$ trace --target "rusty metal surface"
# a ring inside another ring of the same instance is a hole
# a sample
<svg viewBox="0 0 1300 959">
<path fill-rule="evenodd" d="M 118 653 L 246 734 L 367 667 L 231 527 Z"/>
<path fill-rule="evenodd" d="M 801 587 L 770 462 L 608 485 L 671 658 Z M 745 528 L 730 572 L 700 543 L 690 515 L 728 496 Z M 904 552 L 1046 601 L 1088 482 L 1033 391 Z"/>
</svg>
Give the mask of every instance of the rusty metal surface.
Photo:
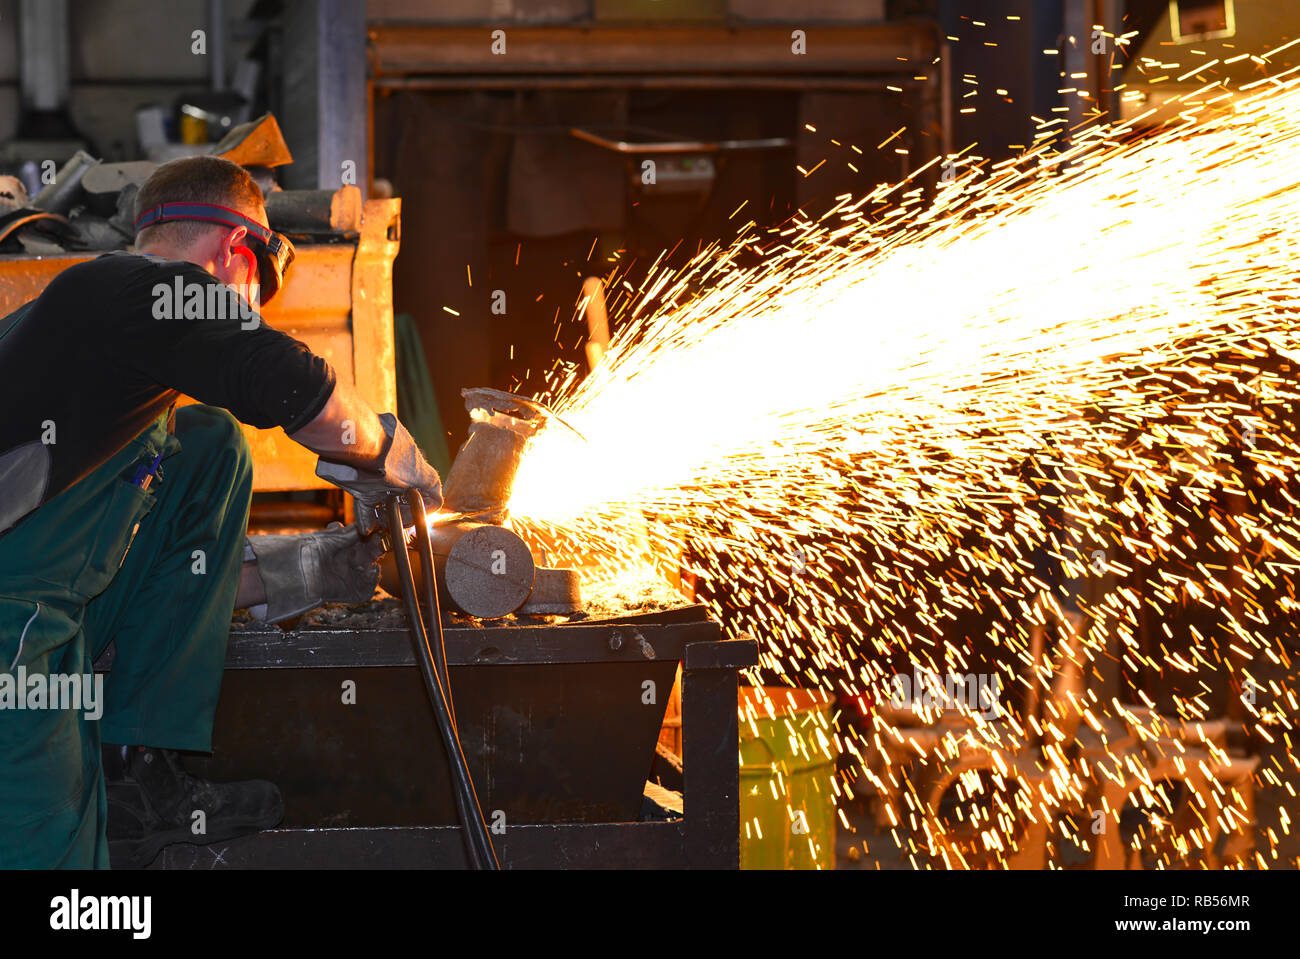
<svg viewBox="0 0 1300 959">
<path fill-rule="evenodd" d="M 622 620 L 545 625 L 472 627 L 448 623 L 444 632 L 447 660 L 450 666 L 552 665 L 562 663 L 639 663 L 647 658 L 634 634 L 645 640 L 655 652 L 655 659 L 676 661 L 701 655 L 688 649 L 696 644 L 717 640 L 719 631 L 701 607 L 684 607 L 666 615 Z M 231 630 L 227 648 L 226 670 L 345 669 L 416 665 L 407 628 L 327 628 L 283 630 L 262 624 Z M 756 664 L 756 644 L 751 640 L 724 642 L 717 654 L 727 659 L 705 663 L 703 668 L 745 668 Z M 116 657 L 112 646 L 95 663 L 96 670 L 110 670 Z"/>
<path fill-rule="evenodd" d="M 400 200 L 374 200 L 365 202 L 359 238 L 355 244 L 301 245 L 287 284 L 268 307 L 264 318 L 273 326 L 295 336 L 332 364 L 343 382 L 353 383 L 362 397 L 379 411 L 396 411 L 395 355 L 392 301 L 392 263 L 398 252 L 400 232 Z M 316 456 L 289 439 L 280 429 L 261 431 L 245 428 L 254 458 L 254 492 L 333 488 L 315 474 Z"/>
<path fill-rule="evenodd" d="M 355 382 L 352 302 L 352 275 L 357 251 L 352 244 L 297 246 L 297 256 L 283 288 L 263 312 L 268 324 L 302 341 L 334 367 L 340 381 Z M 329 488 L 329 484 L 315 476 L 316 456 L 290 440 L 281 429 L 261 430 L 243 427 L 253 453 L 255 492 L 321 488 Z"/>
<path fill-rule="evenodd" d="M 582 607 L 580 578 L 574 569 L 537 567 L 534 572 L 533 588 L 526 602 L 518 611 L 525 615 L 557 614 L 566 615 L 580 611 Z"/>
<path fill-rule="evenodd" d="M 396 410 L 395 356 L 392 303 L 392 265 L 400 243 L 400 200 L 372 200 L 365 203 L 360 233 L 356 242 L 296 244 L 297 256 L 284 287 L 263 312 L 266 323 L 301 340 L 336 369 L 340 381 L 354 384 L 361 396 L 380 411 Z M 254 454 L 254 492 L 333 488 L 314 474 L 316 456 L 293 442 L 280 430 L 243 429 Z M 39 295 L 57 273 L 100 254 L 92 252 L 50 256 L 0 256 L 0 317 Z"/>
<path fill-rule="evenodd" d="M 611 643 L 617 624 L 447 630 L 448 654 L 462 737 L 485 807 L 499 828 L 494 840 L 504 868 L 736 868 L 739 863 L 739 790 L 737 756 L 737 670 L 758 662 L 754 640 L 720 640 L 718 627 L 697 607 L 685 607 L 634 627 L 659 653 L 649 660 L 631 643 Z M 270 775 L 285 794 L 286 816 L 281 828 L 210 847 L 171 845 L 153 868 L 246 868 L 465 867 L 442 754 L 411 657 L 409 637 L 393 630 L 259 632 L 233 631 L 211 760 L 187 759 L 194 773 L 218 779 Z M 674 822 L 638 822 L 664 699 L 645 699 L 647 678 L 664 692 L 680 662 L 702 664 L 683 673 L 683 723 L 690 728 L 684 772 L 685 818 Z M 355 697 L 339 697 L 349 682 Z"/>
<path fill-rule="evenodd" d="M 578 625 L 446 630 L 447 653 L 461 739 L 485 810 L 503 810 L 509 823 L 634 822 L 677 663 L 706 647 L 721 647 L 706 671 L 729 674 L 734 689 L 714 719 L 735 728 L 735 668 L 757 661 L 753 641 L 723 641 L 716 623 L 699 618 L 689 623 L 640 624 L 636 627 Z M 286 800 L 285 828 L 451 825 L 457 821 L 443 754 L 404 630 L 329 632 L 232 631 L 211 759 L 191 759 L 193 770 L 214 779 L 239 779 L 272 769 Z M 650 657 L 632 641 L 611 642 L 618 631 L 640 634 L 656 651 Z M 710 779 L 717 773 L 701 758 L 696 769 L 709 788 L 735 791 Z"/>
<path fill-rule="evenodd" d="M 458 819 L 447 755 L 419 671 L 413 667 L 359 667 L 227 670 L 214 723 L 211 758 L 186 757 L 193 773 L 218 782 L 272 776 L 284 797 L 286 828 L 454 825 Z M 625 662 L 546 663 L 449 667 L 459 739 L 486 817 L 501 809 L 508 823 L 635 822 L 667 700 L 646 703 L 642 688 L 671 689 L 676 663 L 629 660 Z"/>
<path fill-rule="evenodd" d="M 363 208 L 363 221 L 352 272 L 353 358 L 352 366 L 355 385 L 362 396 L 378 410 L 396 412 L 395 350 L 393 327 L 393 298 L 392 293 L 393 263 L 400 247 L 401 199 L 367 200 Z"/>
<path fill-rule="evenodd" d="M 466 529 L 448 550 L 444 558 L 435 558 L 447 593 L 458 608 L 471 615 L 487 619 L 508 615 L 523 605 L 533 589 L 535 574 L 535 562 L 530 549 L 518 534 L 499 526 L 484 524 Z"/>
<path fill-rule="evenodd" d="M 267 869 L 468 869 L 463 839 L 459 826 L 424 826 L 420 827 L 277 829 L 209 846 L 178 843 L 167 847 L 150 868 L 154 870 Z M 683 822 L 640 822 L 632 823 L 580 823 L 516 825 L 493 837 L 498 856 L 505 869 L 678 869 L 691 866 L 736 868 L 739 863 L 729 863 L 713 848 L 687 847 Z"/>
<path fill-rule="evenodd" d="M 380 80 L 393 75 L 454 75 L 639 73 L 696 73 L 711 75 L 731 71 L 760 71 L 785 75 L 817 73 L 881 74 L 910 73 L 934 60 L 941 40 L 937 25 L 929 21 L 901 21 L 872 24 L 818 24 L 807 28 L 810 38 L 805 55 L 790 56 L 790 27 L 786 25 L 743 25 L 715 26 L 659 24 L 534 25 L 512 24 L 509 31 L 509 56 L 495 56 L 483 25 L 372 23 L 369 32 L 374 76 Z"/>
</svg>

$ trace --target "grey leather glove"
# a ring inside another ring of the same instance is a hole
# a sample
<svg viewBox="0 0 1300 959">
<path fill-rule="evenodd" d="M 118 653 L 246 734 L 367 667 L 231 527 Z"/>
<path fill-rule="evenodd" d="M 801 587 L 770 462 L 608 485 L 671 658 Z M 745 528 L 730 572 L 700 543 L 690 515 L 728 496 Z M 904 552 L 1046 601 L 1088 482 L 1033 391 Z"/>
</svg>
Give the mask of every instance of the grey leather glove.
<svg viewBox="0 0 1300 959">
<path fill-rule="evenodd" d="M 250 608 L 253 618 L 266 622 L 277 622 L 299 615 L 327 602 L 360 604 L 371 599 L 381 576 L 377 561 L 384 551 L 379 535 L 363 540 L 355 524 L 346 527 L 336 523 L 323 531 L 306 534 L 248 536 L 247 542 L 257 562 L 257 570 L 267 595 L 267 604 Z"/>
<path fill-rule="evenodd" d="M 442 505 L 442 487 L 438 474 L 428 463 L 409 433 L 392 413 L 382 413 L 378 418 L 390 439 L 384 452 L 376 463 L 368 467 L 327 460 L 320 457 L 316 470 L 316 475 L 351 493 L 357 501 L 357 522 L 363 534 L 367 534 L 378 525 L 383 525 L 383 509 L 385 502 L 391 495 L 413 488 L 420 490 L 427 511 L 433 512 Z M 403 504 L 403 521 L 410 523 L 409 509 Z"/>
</svg>

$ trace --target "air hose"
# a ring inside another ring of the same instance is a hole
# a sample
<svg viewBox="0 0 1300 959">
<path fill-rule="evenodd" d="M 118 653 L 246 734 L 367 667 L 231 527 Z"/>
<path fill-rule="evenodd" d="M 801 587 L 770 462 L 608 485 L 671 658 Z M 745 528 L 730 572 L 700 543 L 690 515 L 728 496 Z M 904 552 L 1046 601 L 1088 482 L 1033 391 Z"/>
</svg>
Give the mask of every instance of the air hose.
<svg viewBox="0 0 1300 959">
<path fill-rule="evenodd" d="M 479 870 L 495 870 L 500 868 L 459 740 L 449 680 L 432 550 L 425 507 L 420 492 L 414 489 L 404 492 L 416 532 L 416 546 L 420 556 L 421 576 L 425 601 L 436 632 L 436 643 L 431 643 L 417 593 L 401 515 L 402 494 L 395 494 L 387 502 L 387 518 L 412 636 L 416 661 L 420 667 L 448 758 L 453 786 L 453 791 L 471 868 Z"/>
</svg>

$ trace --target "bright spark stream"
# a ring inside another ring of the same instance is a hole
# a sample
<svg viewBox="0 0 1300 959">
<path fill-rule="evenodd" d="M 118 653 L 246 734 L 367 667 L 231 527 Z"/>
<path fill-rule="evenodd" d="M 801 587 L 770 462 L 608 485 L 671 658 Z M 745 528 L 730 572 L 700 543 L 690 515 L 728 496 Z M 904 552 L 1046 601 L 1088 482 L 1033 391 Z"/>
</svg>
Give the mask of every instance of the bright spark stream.
<svg viewBox="0 0 1300 959">
<path fill-rule="evenodd" d="M 1041 148 L 992 169 L 948 160 L 933 196 L 914 177 L 772 234 L 749 229 L 727 250 L 709 249 L 680 271 L 654 270 L 596 373 L 557 384 L 555 406 L 580 434 L 553 428 L 533 441 L 518 476 L 511 509 L 524 532 L 589 561 L 596 542 L 608 573 L 647 555 L 691 568 L 726 628 L 761 640 L 763 676 L 881 704 L 898 672 L 998 670 L 1003 688 L 1047 703 L 1040 719 L 1012 711 L 992 723 L 972 715 L 910 751 L 928 773 L 904 774 L 898 718 L 879 708 L 840 745 L 891 804 L 897 844 L 942 865 L 1013 864 L 1027 830 L 1039 825 L 1090 849 L 1089 810 L 1121 820 L 1105 788 L 1162 762 L 1185 780 L 1189 763 L 1215 769 L 1190 812 L 1153 782 L 1117 799 L 1147 812 L 1127 851 L 1157 848 L 1156 865 L 1205 863 L 1215 840 L 1248 815 L 1223 743 L 1174 728 L 1211 719 L 1244 690 L 1243 724 L 1269 744 L 1285 738 L 1283 775 L 1293 777 L 1291 660 L 1300 551 L 1294 410 L 1300 289 L 1300 85 L 1285 74 L 1232 92 L 1216 84 L 1185 98 L 1183 114 L 1149 136 L 1121 126 L 1081 129 L 1067 149 Z M 957 795 L 986 799 L 973 813 L 945 825 L 929 795 L 940 769 L 951 769 Z M 1053 624 L 1080 629 L 1074 652 L 1045 667 L 1034 645 Z M 1089 687 L 1061 697 L 1063 659 Z M 1278 856 L 1267 847 L 1230 864 L 1265 867 Z M 1267 765 L 1254 773 L 1256 785 L 1282 784 Z M 1034 746 L 1030 773 L 1012 768 Z"/>
</svg>

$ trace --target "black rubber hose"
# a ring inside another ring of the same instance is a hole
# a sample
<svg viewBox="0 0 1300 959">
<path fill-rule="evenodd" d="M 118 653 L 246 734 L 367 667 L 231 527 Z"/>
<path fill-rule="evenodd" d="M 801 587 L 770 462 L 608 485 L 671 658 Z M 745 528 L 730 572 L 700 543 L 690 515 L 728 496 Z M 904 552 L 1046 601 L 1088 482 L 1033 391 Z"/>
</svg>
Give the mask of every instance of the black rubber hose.
<svg viewBox="0 0 1300 959">
<path fill-rule="evenodd" d="M 453 793 L 462 827 L 471 868 L 478 870 L 500 869 L 479 806 L 466 760 L 460 745 L 444 687 L 433 655 L 415 587 L 414 578 L 403 530 L 400 497 L 395 495 L 386 503 L 390 535 L 394 542 L 394 556 L 402 584 L 405 603 L 415 647 L 415 656 L 422 674 L 449 761 L 453 784 Z M 442 643 L 442 629 L 435 588 L 433 605 L 430 611 L 436 625 L 440 647 Z M 431 552 L 425 569 L 426 579 L 434 576 Z"/>
<path fill-rule="evenodd" d="M 428 520 L 422 497 L 418 490 L 407 490 L 406 497 L 416 529 L 417 546 L 421 564 L 421 574 L 426 608 L 431 612 L 437 625 L 437 640 L 432 646 L 432 652 L 437 670 L 442 680 L 442 684 L 453 727 L 458 732 L 453 694 L 450 684 L 441 624 L 440 609 L 433 558 L 433 548 L 428 526 Z"/>
<path fill-rule="evenodd" d="M 419 490 L 411 489 L 406 492 L 406 500 L 415 524 L 417 545 L 421 566 L 421 581 L 428 609 L 435 625 L 436 641 L 428 644 L 434 663 L 442 681 L 441 685 L 451 723 L 457 742 L 457 749 L 461 750 L 452 689 L 450 684 L 437 588 L 432 542 L 429 532 L 427 512 Z M 483 868 L 500 869 L 489 832 L 484 821 L 474 785 L 466 763 L 466 781 L 474 821 L 477 825 L 471 833 L 479 848 L 480 858 L 489 865 Z M 432 639 L 425 630 L 426 639 Z"/>
</svg>

